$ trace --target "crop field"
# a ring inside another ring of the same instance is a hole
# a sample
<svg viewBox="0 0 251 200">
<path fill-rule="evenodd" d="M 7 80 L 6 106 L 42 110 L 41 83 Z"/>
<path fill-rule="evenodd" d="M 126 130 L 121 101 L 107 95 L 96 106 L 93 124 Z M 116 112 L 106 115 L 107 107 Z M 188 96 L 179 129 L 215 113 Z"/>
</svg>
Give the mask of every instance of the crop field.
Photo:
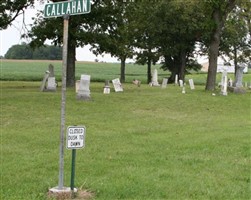
<svg viewBox="0 0 251 200">
<path fill-rule="evenodd" d="M 81 101 L 76 99 L 76 93 L 74 88 L 67 88 L 66 95 L 66 127 L 73 125 L 84 125 L 86 129 L 85 148 L 76 150 L 76 156 L 75 187 L 79 189 L 75 199 L 113 200 L 118 199 L 132 200 L 181 199 L 190 199 L 247 200 L 251 198 L 250 176 L 251 172 L 251 150 L 250 146 L 251 138 L 251 89 L 244 94 L 238 94 L 230 93 L 226 96 L 220 95 L 219 88 L 213 93 L 205 90 L 206 73 L 194 73 L 187 75 L 186 79 L 193 78 L 195 83 L 195 90 L 190 90 L 188 81 L 186 87 L 186 93 L 182 94 L 180 87 L 168 83 L 167 88 L 151 87 L 146 84 L 146 66 L 139 66 L 131 64 L 126 65 L 126 81 L 123 85 L 124 92 L 115 93 L 112 86 L 110 94 L 103 94 L 104 80 L 119 77 L 119 64 L 113 63 L 95 63 L 77 62 L 76 73 L 77 79 L 83 74 L 91 74 L 91 101 Z M 43 76 L 50 63 L 54 64 L 57 81 L 60 81 L 61 71 L 61 62 L 41 61 L 13 61 L 1 60 L 1 79 L 0 83 L 1 93 L 0 103 L 1 107 L 0 136 L 1 151 L 0 176 L 0 200 L 53 200 L 48 195 L 48 190 L 58 185 L 59 161 L 61 94 L 61 83 L 57 88 L 57 92 L 40 92 L 40 87 Z M 65 187 L 70 187 L 71 165 L 71 150 L 64 149 L 64 183 Z M 159 73 L 159 81 L 170 74 L 155 67 Z M 139 88 L 130 82 L 135 78 L 143 81 Z M 251 78 L 250 73 L 244 75 L 243 80 L 249 82 Z M 81 196 L 80 191 L 91 194 L 89 198 Z M 218 74 L 217 81 L 222 77 Z"/>
</svg>

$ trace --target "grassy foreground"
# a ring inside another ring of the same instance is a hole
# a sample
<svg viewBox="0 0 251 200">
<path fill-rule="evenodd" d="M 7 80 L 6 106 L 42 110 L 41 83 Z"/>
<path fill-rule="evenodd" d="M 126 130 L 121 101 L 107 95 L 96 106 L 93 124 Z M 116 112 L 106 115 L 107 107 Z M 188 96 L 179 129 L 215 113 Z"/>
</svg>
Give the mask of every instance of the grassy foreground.
<svg viewBox="0 0 251 200">
<path fill-rule="evenodd" d="M 217 90 L 215 96 L 204 90 L 204 86 L 196 86 L 196 90 L 192 91 L 187 87 L 187 94 L 182 94 L 180 87 L 169 85 L 165 90 L 158 87 L 150 87 L 144 83 L 140 88 L 128 83 L 124 85 L 124 93 L 118 93 L 112 92 L 108 95 L 102 94 L 104 83 L 91 83 L 91 92 L 92 102 L 77 101 L 74 89 L 67 89 L 66 118 L 66 126 L 73 125 L 86 125 L 86 148 L 77 151 L 75 187 L 86 189 L 94 194 L 94 199 L 105 199 L 109 200 L 118 199 L 205 199 L 250 199 L 250 163 L 250 144 L 251 140 L 250 135 L 251 116 L 250 91 L 243 95 L 230 94 L 222 97 Z M 59 148 L 61 96 L 60 86 L 55 93 L 39 92 L 40 82 L 15 82 L 3 81 L 1 85 L 1 165 L 0 200 L 32 200 L 47 199 L 48 189 L 58 185 L 58 170 Z M 65 185 L 70 186 L 70 180 L 71 150 L 65 150 Z"/>
</svg>

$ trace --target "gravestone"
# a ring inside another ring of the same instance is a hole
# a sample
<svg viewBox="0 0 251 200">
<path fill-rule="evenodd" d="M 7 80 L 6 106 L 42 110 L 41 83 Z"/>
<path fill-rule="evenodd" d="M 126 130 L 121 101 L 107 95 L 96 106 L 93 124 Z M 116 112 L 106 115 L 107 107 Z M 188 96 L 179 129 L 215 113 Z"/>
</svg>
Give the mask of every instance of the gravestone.
<svg viewBox="0 0 251 200">
<path fill-rule="evenodd" d="M 79 84 L 79 88 L 77 94 L 77 99 L 80 100 L 87 100 L 85 101 L 91 100 L 90 93 L 90 88 L 89 90 L 90 84 L 90 77 L 92 76 L 88 75 L 81 75 L 80 83 Z"/>
<path fill-rule="evenodd" d="M 139 88 L 141 84 L 141 81 L 134 79 L 132 82 L 133 84 L 138 86 Z"/>
<path fill-rule="evenodd" d="M 49 91 L 56 91 L 56 84 L 57 86 L 56 82 L 55 77 L 50 77 L 49 75 L 47 83 L 47 87 L 46 90 Z"/>
<path fill-rule="evenodd" d="M 195 89 L 194 83 L 193 79 L 189 79 L 189 81 L 190 89 L 193 90 Z"/>
<path fill-rule="evenodd" d="M 243 71 L 245 68 L 245 66 L 243 65 L 238 65 L 237 67 L 235 79 L 234 86 L 237 87 L 243 87 L 242 81 L 243 75 Z"/>
<path fill-rule="evenodd" d="M 158 74 L 157 69 L 154 69 L 154 71 L 152 77 L 152 86 L 160 86 L 160 84 L 158 82 Z"/>
<path fill-rule="evenodd" d="M 245 69 L 245 65 L 243 64 L 241 64 L 237 66 L 236 74 L 234 84 L 233 82 L 233 87 L 229 87 L 228 89 L 230 92 L 243 94 L 247 92 L 246 91 L 243 87 L 242 79 L 243 77 L 243 70 Z"/>
<path fill-rule="evenodd" d="M 114 79 L 112 81 L 114 88 L 115 92 L 123 92 L 123 90 L 122 86 L 120 82 L 120 79 L 118 78 Z"/>
<path fill-rule="evenodd" d="M 54 67 L 51 63 L 48 68 L 49 72 L 49 77 L 55 77 L 54 72 Z"/>
<path fill-rule="evenodd" d="M 183 85 L 182 89 L 182 93 L 185 94 L 186 93 L 185 88 Z"/>
<path fill-rule="evenodd" d="M 223 70 L 222 74 L 221 85 L 221 94 L 225 96 L 227 96 L 227 79 L 228 81 L 227 76 L 227 70 Z"/>
<path fill-rule="evenodd" d="M 40 91 L 50 91 L 55 92 L 56 90 L 57 85 L 54 73 L 54 67 L 51 63 L 48 67 L 48 69 L 45 73 L 40 89 Z"/>
<path fill-rule="evenodd" d="M 106 80 L 105 83 L 104 89 L 103 93 L 106 94 L 110 94 L 110 89 L 109 80 Z"/>
<path fill-rule="evenodd" d="M 180 87 L 183 87 L 183 80 L 179 80 L 179 83 Z"/>
<path fill-rule="evenodd" d="M 166 88 L 167 86 L 168 79 L 167 78 L 163 78 L 162 83 L 162 88 Z"/>
<path fill-rule="evenodd" d="M 178 74 L 176 74 L 175 77 L 175 85 L 178 85 Z"/>
</svg>

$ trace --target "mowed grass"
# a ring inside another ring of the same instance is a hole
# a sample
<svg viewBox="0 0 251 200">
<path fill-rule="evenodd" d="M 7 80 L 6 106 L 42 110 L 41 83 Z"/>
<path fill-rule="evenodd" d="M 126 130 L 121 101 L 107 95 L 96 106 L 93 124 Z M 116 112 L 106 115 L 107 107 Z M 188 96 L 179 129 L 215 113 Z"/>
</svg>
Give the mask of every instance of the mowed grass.
<svg viewBox="0 0 251 200">
<path fill-rule="evenodd" d="M 77 101 L 74 89 L 67 89 L 66 108 L 66 127 L 70 125 L 86 125 L 86 148 L 77 150 L 75 186 L 89 191 L 94 194 L 93 199 L 152 199 L 217 199 L 221 200 L 238 199 L 250 199 L 250 174 L 251 170 L 250 153 L 250 134 L 251 116 L 250 89 L 246 94 L 240 95 L 230 93 L 226 96 L 219 95 L 219 91 L 215 91 L 216 96 L 212 96 L 211 92 L 204 91 L 205 86 L 195 85 L 196 89 L 192 91 L 186 86 L 186 94 L 182 94 L 179 86 L 169 85 L 164 90 L 159 87 L 150 87 L 143 83 L 140 88 L 130 83 L 123 84 L 124 93 L 115 93 L 111 88 L 111 94 L 107 95 L 103 94 L 104 82 L 92 82 L 90 86 L 92 101 Z M 1 81 L 1 169 L 1 200 L 16 200 L 47 199 L 48 189 L 57 186 L 58 180 L 61 96 L 61 88 L 57 87 L 57 93 L 39 92 L 41 82 Z M 64 186 L 70 186 L 71 150 L 65 150 Z"/>
</svg>

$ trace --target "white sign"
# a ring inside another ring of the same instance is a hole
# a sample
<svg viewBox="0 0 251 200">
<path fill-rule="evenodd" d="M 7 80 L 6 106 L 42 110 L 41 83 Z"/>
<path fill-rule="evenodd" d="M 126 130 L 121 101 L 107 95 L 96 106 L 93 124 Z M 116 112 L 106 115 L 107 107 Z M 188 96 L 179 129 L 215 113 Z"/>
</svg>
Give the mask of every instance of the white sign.
<svg viewBox="0 0 251 200">
<path fill-rule="evenodd" d="M 85 145 L 85 127 L 83 126 L 69 126 L 67 130 L 66 143 L 68 149 L 76 149 L 83 148 Z"/>
</svg>

